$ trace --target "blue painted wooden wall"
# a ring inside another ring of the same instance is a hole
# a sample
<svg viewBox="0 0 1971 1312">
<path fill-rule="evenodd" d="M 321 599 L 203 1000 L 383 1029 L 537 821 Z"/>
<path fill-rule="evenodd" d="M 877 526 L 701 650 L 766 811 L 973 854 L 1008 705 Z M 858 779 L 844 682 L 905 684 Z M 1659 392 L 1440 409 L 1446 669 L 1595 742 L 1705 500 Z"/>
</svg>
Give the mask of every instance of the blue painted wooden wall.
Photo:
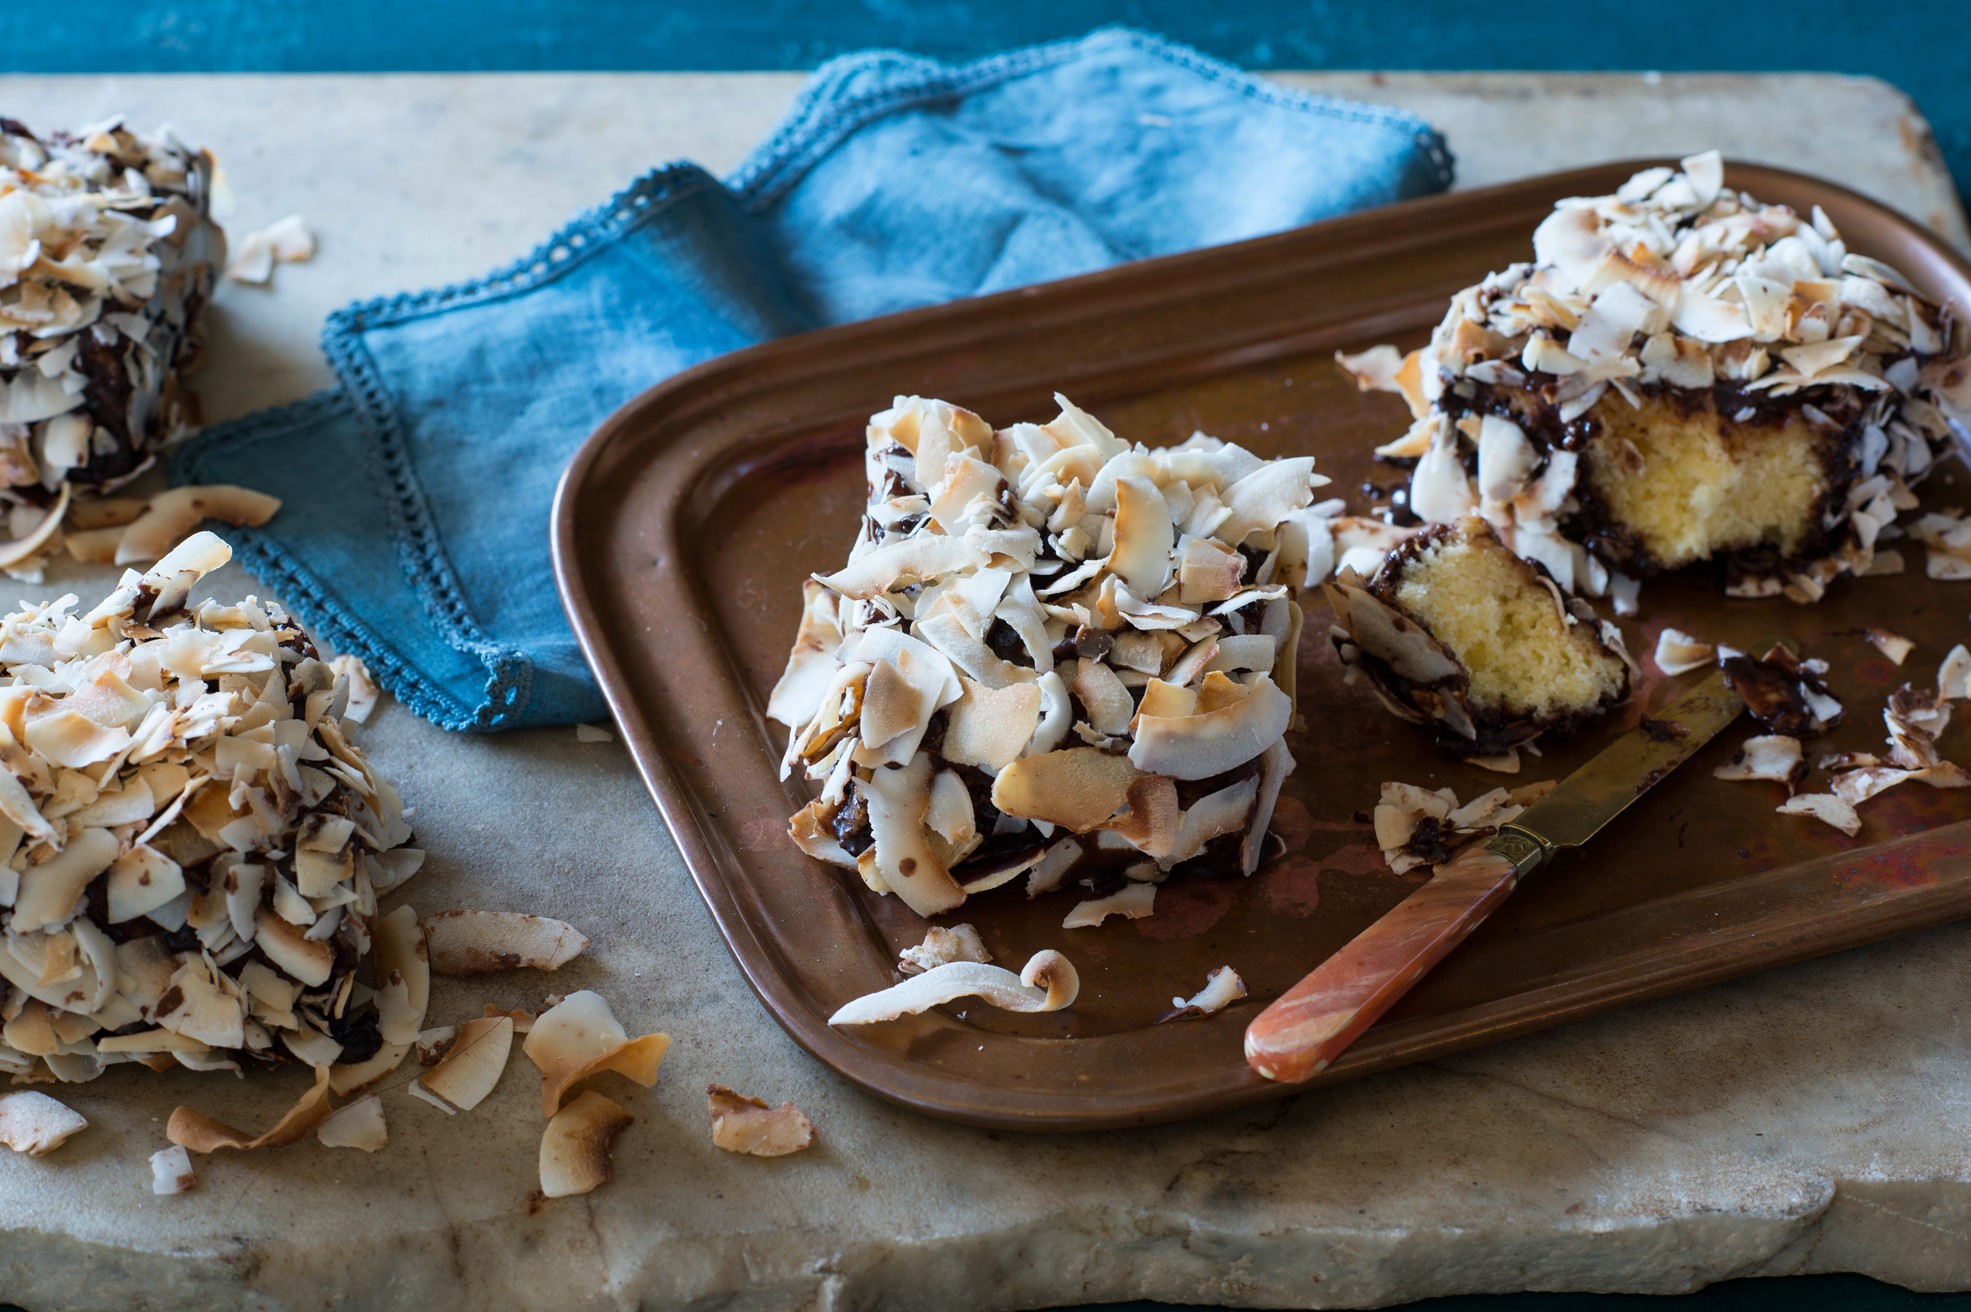
<svg viewBox="0 0 1971 1312">
<path fill-rule="evenodd" d="M 1493 0 L 747 0 L 75 0 L 0 0 L 0 72 L 398 71 L 803 69 L 844 51 L 885 44 L 943 57 L 966 57 L 1120 21 L 1154 30 L 1253 68 L 1530 69 L 1709 71 L 1832 71 L 1884 77 L 1911 94 L 1931 121 L 1962 193 L 1971 187 L 1971 0 L 1798 0 L 1785 4 L 1707 0 L 1563 0 L 1516 4 Z"/>
</svg>

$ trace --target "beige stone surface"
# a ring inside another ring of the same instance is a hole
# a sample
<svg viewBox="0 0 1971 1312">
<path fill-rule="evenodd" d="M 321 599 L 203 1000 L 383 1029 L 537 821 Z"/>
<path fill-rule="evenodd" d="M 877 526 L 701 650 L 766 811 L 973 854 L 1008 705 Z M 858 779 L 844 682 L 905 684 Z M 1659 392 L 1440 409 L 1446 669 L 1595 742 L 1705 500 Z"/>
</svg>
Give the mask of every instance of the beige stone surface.
<svg viewBox="0 0 1971 1312">
<path fill-rule="evenodd" d="M 1938 930 L 1243 1113 L 1147 1131 L 1038 1139 L 948 1126 L 878 1103 L 806 1059 L 764 1016 L 727 956 L 623 750 L 556 729 L 492 738 L 446 735 L 386 704 L 366 741 L 412 802 L 431 864 L 405 891 L 419 906 L 538 910 L 574 921 L 596 946 L 561 973 L 440 983 L 434 1023 L 580 986 L 604 991 L 631 1029 L 663 1028 L 677 1040 L 656 1090 L 604 1082 L 633 1115 L 610 1186 L 529 1212 L 540 1120 L 530 1068 L 517 1057 L 496 1094 L 474 1112 L 450 1119 L 396 1087 L 385 1095 L 392 1143 L 376 1157 L 315 1146 L 201 1160 L 195 1193 L 154 1198 L 146 1162 L 178 1102 L 245 1124 L 269 1123 L 300 1080 L 120 1072 L 64 1093 L 93 1126 L 47 1159 L 0 1159 L 0 1294 L 39 1312 L 61 1309 L 222 1308 L 610 1309 L 644 1307 L 987 1309 L 1132 1298 L 1279 1306 L 1364 1307 L 1465 1290 L 1585 1289 L 1675 1292 L 1736 1275 L 1853 1269 L 1921 1288 L 1971 1288 L 1971 926 Z M 217 147 L 232 177 L 243 227 L 300 211 L 322 237 L 315 264 L 281 268 L 271 291 L 229 287 L 203 392 L 217 417 L 300 396 L 327 379 L 313 342 L 323 313 L 351 297 L 464 278 L 508 258 L 648 165 L 683 155 L 724 170 L 772 124 L 798 79 L 749 76 L 0 79 L 7 111 L 36 124 L 78 123 L 123 108 Z M 1836 176 L 1963 235 L 1962 218 L 1905 102 L 1881 84 L 1836 79 L 1572 78 L 1320 75 L 1287 80 L 1412 104 L 1446 129 L 1472 183 L 1601 158 L 1706 145 Z M 711 1146 L 702 1089 L 712 1080 L 806 1108 L 821 1130 L 816 1149 L 778 1162 L 728 1157 Z M 107 579 L 76 573 L 50 580 L 87 597 Z M 215 591 L 253 586 L 229 570 Z"/>
</svg>

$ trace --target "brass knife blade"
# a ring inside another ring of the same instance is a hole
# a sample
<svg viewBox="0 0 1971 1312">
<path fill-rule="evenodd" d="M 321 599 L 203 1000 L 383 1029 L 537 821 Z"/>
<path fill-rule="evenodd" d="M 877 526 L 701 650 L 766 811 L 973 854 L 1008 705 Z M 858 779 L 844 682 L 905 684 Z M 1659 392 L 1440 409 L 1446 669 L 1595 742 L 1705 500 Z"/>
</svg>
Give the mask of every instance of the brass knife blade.
<svg viewBox="0 0 1971 1312">
<path fill-rule="evenodd" d="M 1714 671 L 1708 678 L 1667 707 L 1647 716 L 1641 727 L 1621 737 L 1572 774 L 1500 832 L 1523 831 L 1548 850 L 1583 845 L 1652 786 L 1675 769 L 1738 717 L 1745 707 L 1741 697 L 1726 686 L 1723 671 Z"/>
</svg>

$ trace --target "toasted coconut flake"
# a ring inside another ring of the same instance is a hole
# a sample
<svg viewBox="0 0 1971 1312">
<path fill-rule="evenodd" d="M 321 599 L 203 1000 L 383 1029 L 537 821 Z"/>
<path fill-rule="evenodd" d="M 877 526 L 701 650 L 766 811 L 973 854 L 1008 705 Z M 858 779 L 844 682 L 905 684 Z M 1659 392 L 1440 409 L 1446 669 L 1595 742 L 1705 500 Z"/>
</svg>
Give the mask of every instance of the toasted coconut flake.
<svg viewBox="0 0 1971 1312">
<path fill-rule="evenodd" d="M 1714 777 L 1723 780 L 1764 780 L 1788 785 L 1789 789 L 1803 778 L 1807 771 L 1802 745 L 1798 739 L 1787 735 L 1762 735 L 1749 738 L 1731 761 L 1714 769 Z"/>
<path fill-rule="evenodd" d="M 1938 677 L 1939 696 L 1944 700 L 1971 699 L 1971 650 L 1958 643 L 1947 655 L 1940 667 Z"/>
<path fill-rule="evenodd" d="M 194 532 L 203 520 L 212 519 L 238 526 L 260 526 L 268 522 L 280 507 L 279 499 L 235 485 L 177 486 L 153 498 L 142 515 L 125 528 L 115 556 L 115 564 L 145 564 L 163 559 L 172 546 Z"/>
<path fill-rule="evenodd" d="M 1096 927 L 1113 914 L 1129 919 L 1140 919 L 1153 914 L 1156 885 L 1148 882 L 1133 881 L 1108 896 L 1084 900 L 1077 904 L 1062 921 L 1063 929 Z"/>
<path fill-rule="evenodd" d="M 1070 1006 L 1079 992 L 1079 976 L 1068 959 L 1052 949 L 1035 953 L 1018 976 L 1000 967 L 971 962 L 956 962 L 932 968 L 901 983 L 854 1000 L 839 1008 L 829 1019 L 829 1025 L 855 1025 L 884 1022 L 909 1014 L 915 1014 L 966 997 L 974 997 L 1001 1009 L 1020 1012 L 1050 1012 Z"/>
<path fill-rule="evenodd" d="M 1154 716 L 1144 712 L 1138 718 L 1128 759 L 1140 770 L 1182 780 L 1206 779 L 1249 762 L 1282 737 L 1293 715 L 1293 700 L 1266 674 L 1259 675 L 1250 685 L 1237 684 L 1219 671 L 1205 675 L 1204 688 L 1225 698 L 1208 709 L 1181 716 Z"/>
<path fill-rule="evenodd" d="M 223 1149 L 248 1150 L 284 1146 L 297 1142 L 315 1130 L 330 1114 L 328 1068 L 316 1069 L 314 1084 L 273 1127 L 256 1136 L 219 1122 L 182 1105 L 174 1110 L 167 1124 L 166 1134 L 170 1142 L 204 1155 Z"/>
<path fill-rule="evenodd" d="M 507 1064 L 514 1033 L 513 1022 L 508 1016 L 467 1020 L 459 1025 L 457 1036 L 436 1066 L 413 1082 L 413 1087 L 435 1095 L 457 1110 L 470 1111 L 492 1092 Z"/>
<path fill-rule="evenodd" d="M 439 976 L 470 976 L 524 968 L 546 971 L 556 970 L 585 950 L 590 941 L 565 921 L 519 913 L 452 909 L 426 917 L 419 923 L 425 938 L 430 970 Z"/>
<path fill-rule="evenodd" d="M 230 280 L 251 285 L 263 285 L 271 281 L 275 264 L 305 262 L 313 258 L 316 248 L 315 240 L 300 215 L 289 215 L 264 228 L 247 233 L 240 241 L 233 258 L 226 269 L 226 275 Z"/>
<path fill-rule="evenodd" d="M 17 1153 L 40 1157 L 59 1147 L 75 1134 L 88 1127 L 87 1119 L 56 1099 L 37 1091 L 25 1090 L 0 1095 L 0 1143 Z"/>
<path fill-rule="evenodd" d="M 955 962 L 989 963 L 991 958 L 976 928 L 969 924 L 959 924 L 948 928 L 934 926 L 929 929 L 922 943 L 901 950 L 898 969 L 906 975 L 919 973 Z"/>
<path fill-rule="evenodd" d="M 153 1194 L 167 1196 L 189 1192 L 197 1186 L 197 1179 L 187 1151 L 183 1146 L 173 1145 L 153 1153 L 148 1160 L 151 1168 Z"/>
<path fill-rule="evenodd" d="M 772 1109 L 765 1101 L 738 1093 L 720 1084 L 710 1084 L 707 1092 L 714 1144 L 727 1152 L 764 1157 L 780 1157 L 804 1150 L 813 1144 L 816 1136 L 812 1121 L 790 1101 Z"/>
<path fill-rule="evenodd" d="M 1800 793 L 1790 798 L 1776 809 L 1780 814 L 1812 816 L 1839 830 L 1851 838 L 1859 834 L 1861 821 L 1853 806 L 1839 797 L 1825 793 Z"/>
<path fill-rule="evenodd" d="M 1203 988 L 1190 999 L 1172 998 L 1172 1010 L 1159 1017 L 1157 1023 L 1164 1023 L 1172 1020 L 1198 1018 L 1216 1013 L 1232 1003 L 1247 996 L 1247 989 L 1243 981 L 1230 966 L 1221 966 L 1211 971 Z"/>
<path fill-rule="evenodd" d="M 347 684 L 346 718 L 360 724 L 366 723 L 381 700 L 382 691 L 366 664 L 354 654 L 344 653 L 334 657 L 327 663 L 338 679 Z"/>
<path fill-rule="evenodd" d="M 659 1067 L 670 1040 L 666 1034 L 651 1034 L 630 1040 L 603 998 L 590 990 L 570 994 L 536 1019 L 523 1044 L 523 1052 L 541 1071 L 543 1116 L 553 1116 L 577 1083 L 604 1072 L 615 1072 L 647 1088 L 655 1084 Z"/>
<path fill-rule="evenodd" d="M 995 690 L 969 678 L 963 678 L 964 693 L 948 709 L 944 753 L 948 761 L 999 772 L 1013 763 L 1027 748 L 1039 724 L 1042 696 L 1038 682 L 1020 682 Z"/>
<path fill-rule="evenodd" d="M 594 1091 L 583 1091 L 552 1116 L 542 1138 L 539 1156 L 539 1176 L 542 1195 L 550 1199 L 587 1194 L 612 1178 L 611 1156 L 616 1139 L 635 1120 L 619 1105 Z"/>
<path fill-rule="evenodd" d="M 1142 774 L 1128 759 L 1084 746 L 1045 753 L 1016 761 L 997 776 L 990 796 L 994 807 L 1007 815 L 1059 825 L 1079 834 L 1091 831 L 1110 821 L 1128 802 L 1128 789 Z"/>
<path fill-rule="evenodd" d="M 1674 628 L 1667 627 L 1660 632 L 1654 655 L 1655 663 L 1664 674 L 1673 677 L 1712 665 L 1716 660 L 1716 647 Z"/>
<path fill-rule="evenodd" d="M 324 1146 L 332 1148 L 350 1148 L 373 1154 L 386 1146 L 388 1138 L 386 1121 L 381 1098 L 372 1093 L 333 1112 L 316 1129 L 317 1137 Z"/>
</svg>

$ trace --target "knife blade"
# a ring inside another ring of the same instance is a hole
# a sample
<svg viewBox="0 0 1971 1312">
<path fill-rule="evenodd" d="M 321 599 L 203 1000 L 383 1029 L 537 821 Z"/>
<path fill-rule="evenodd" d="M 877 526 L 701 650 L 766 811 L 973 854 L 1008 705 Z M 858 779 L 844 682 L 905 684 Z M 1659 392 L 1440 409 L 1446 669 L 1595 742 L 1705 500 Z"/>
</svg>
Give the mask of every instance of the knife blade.
<svg viewBox="0 0 1971 1312">
<path fill-rule="evenodd" d="M 1428 881 L 1262 1011 L 1248 1026 L 1244 1045 L 1249 1065 L 1266 1079 L 1301 1082 L 1319 1073 L 1504 901 L 1522 879 L 1562 849 L 1580 846 L 1739 716 L 1745 705 L 1718 671 L 1598 754 L 1482 845 L 1473 845 L 1443 866 Z"/>
</svg>

